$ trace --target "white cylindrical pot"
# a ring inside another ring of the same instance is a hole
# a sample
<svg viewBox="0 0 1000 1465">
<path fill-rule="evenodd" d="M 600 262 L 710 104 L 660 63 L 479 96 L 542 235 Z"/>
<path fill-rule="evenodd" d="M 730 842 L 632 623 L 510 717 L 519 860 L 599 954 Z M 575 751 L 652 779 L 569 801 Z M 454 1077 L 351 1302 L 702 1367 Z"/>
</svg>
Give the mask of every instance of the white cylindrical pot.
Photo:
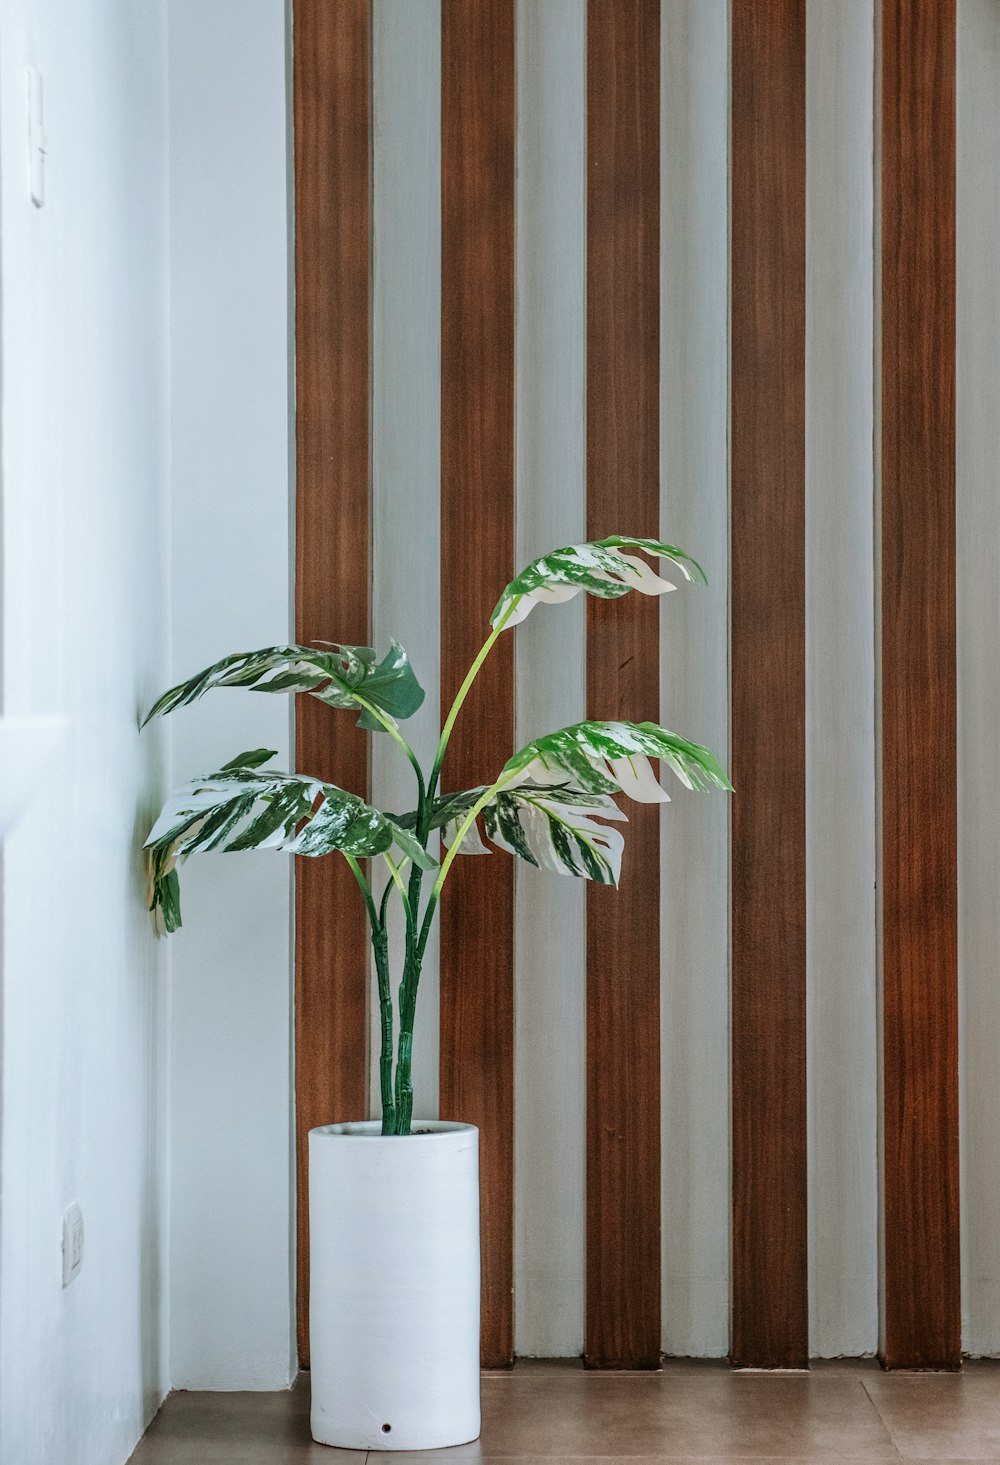
<svg viewBox="0 0 1000 1465">
<path fill-rule="evenodd" d="M 381 1136 L 378 1121 L 317 1127 L 309 1133 L 310 1310 L 311 1429 L 319 1443 L 356 1449 L 411 1450 L 447 1447 L 474 1441 L 480 1434 L 480 1270 L 478 1129 L 442 1121 L 414 1121 L 410 1137 Z"/>
</svg>

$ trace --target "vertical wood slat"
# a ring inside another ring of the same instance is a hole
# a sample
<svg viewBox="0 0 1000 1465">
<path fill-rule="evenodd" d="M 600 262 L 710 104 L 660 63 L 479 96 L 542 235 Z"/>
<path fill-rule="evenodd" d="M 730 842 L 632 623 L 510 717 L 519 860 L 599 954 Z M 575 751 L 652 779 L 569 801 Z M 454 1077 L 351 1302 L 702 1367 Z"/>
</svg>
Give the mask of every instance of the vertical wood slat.
<svg viewBox="0 0 1000 1465">
<path fill-rule="evenodd" d="M 805 0 L 732 0 L 731 171 L 731 489 L 732 843 L 732 1359 L 737 1366 L 800 1367 L 808 1362 L 805 793 L 805 398 Z"/>
<path fill-rule="evenodd" d="M 955 524 L 955 0 L 882 0 L 881 337 L 881 801 L 884 1218 L 882 1356 L 887 1367 L 959 1367 L 961 1360 L 958 1080 Z"/>
<path fill-rule="evenodd" d="M 659 0 L 599 0 L 588 7 L 587 66 L 587 538 L 618 532 L 657 537 L 659 524 Z M 585 1364 L 597 1368 L 655 1368 L 660 1362 L 659 881 L 659 806 L 632 806 L 620 889 L 587 889 L 587 1270 Z M 587 689 L 588 716 L 659 721 L 658 602 L 631 594 L 610 603 L 588 598 Z"/>
<path fill-rule="evenodd" d="M 515 48 L 513 0 L 442 0 L 442 210 L 441 551 L 442 717 L 489 630 L 489 617 L 501 589 L 514 574 L 514 346 Z M 485 1366 L 508 1366 L 513 1360 L 513 952 L 514 948 L 513 861 L 469 858 L 455 862 L 441 906 L 441 1116 L 474 1123 L 480 1127 L 482 1235 L 482 1358 Z M 480 785 L 495 776 L 513 750 L 514 718 L 513 636 L 502 636 L 465 704 L 444 767 L 444 790 Z"/>
<path fill-rule="evenodd" d="M 297 504 L 296 519 L 296 636 L 301 643 L 320 639 L 363 645 L 369 642 L 369 106 L 370 0 L 294 0 L 294 125 L 295 135 Z M 296 861 L 296 1132 L 298 1227 L 298 1336 L 301 1362 L 308 1363 L 308 1130 L 316 1125 L 362 1118 L 368 1114 L 368 952 L 366 931 L 356 883 L 342 860 L 301 858 Z M 368 786 L 368 740 L 349 717 L 304 696 L 296 706 L 296 767 L 364 795 Z"/>
</svg>

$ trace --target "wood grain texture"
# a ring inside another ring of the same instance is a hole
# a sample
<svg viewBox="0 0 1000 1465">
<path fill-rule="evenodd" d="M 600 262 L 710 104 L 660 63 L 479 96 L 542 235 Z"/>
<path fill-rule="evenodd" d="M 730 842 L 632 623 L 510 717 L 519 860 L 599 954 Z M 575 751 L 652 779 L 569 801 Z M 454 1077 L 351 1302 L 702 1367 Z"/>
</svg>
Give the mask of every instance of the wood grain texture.
<svg viewBox="0 0 1000 1465">
<path fill-rule="evenodd" d="M 737 1366 L 800 1367 L 808 1362 L 806 1003 L 805 715 L 805 399 L 805 0 L 732 0 L 731 303 L 731 503 L 732 833 L 732 1360 Z"/>
<path fill-rule="evenodd" d="M 296 634 L 299 641 L 369 642 L 369 96 L 370 0 L 294 0 L 294 80 L 296 279 Z M 368 945 L 363 910 L 355 881 L 343 860 L 332 858 L 296 860 L 296 1134 L 298 1222 L 298 1330 L 300 1359 L 308 1363 L 308 1264 L 307 1135 L 315 1125 L 364 1118 L 368 1112 Z M 350 716 L 302 696 L 296 707 L 296 767 L 364 795 L 368 786 L 368 739 Z"/>
<path fill-rule="evenodd" d="M 951 1368 L 961 1363 L 958 1077 L 955 514 L 955 0 L 882 0 L 881 630 L 884 1259 L 883 1360 L 887 1367 Z"/>
<path fill-rule="evenodd" d="M 489 617 L 500 591 L 514 573 L 514 305 L 515 88 L 514 0 L 442 0 L 442 64 L 441 673 L 442 717 L 489 630 Z M 513 860 L 498 856 L 457 860 L 449 879 L 441 908 L 441 1115 L 479 1125 L 482 1222 L 482 1358 L 485 1366 L 507 1366 L 513 1361 L 513 951 Z M 444 767 L 444 790 L 480 785 L 494 777 L 513 750 L 514 710 L 513 636 L 501 637 L 466 701 Z"/>
<path fill-rule="evenodd" d="M 587 12 L 587 305 L 586 456 L 588 540 L 617 532 L 656 537 L 659 525 L 659 0 L 594 0 Z M 631 805 L 620 889 L 587 887 L 587 1272 L 585 1362 L 591 1368 L 652 1368 L 660 1362 L 659 806 Z M 659 604 L 635 593 L 608 603 L 588 597 L 587 706 L 589 717 L 659 721 Z"/>
</svg>

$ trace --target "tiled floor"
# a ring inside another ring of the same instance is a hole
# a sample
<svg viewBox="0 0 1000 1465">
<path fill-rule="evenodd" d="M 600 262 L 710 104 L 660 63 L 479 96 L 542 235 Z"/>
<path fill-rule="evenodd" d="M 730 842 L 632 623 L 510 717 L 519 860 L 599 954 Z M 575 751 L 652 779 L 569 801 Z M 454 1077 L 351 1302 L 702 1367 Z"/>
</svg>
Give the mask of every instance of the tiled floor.
<svg viewBox="0 0 1000 1465">
<path fill-rule="evenodd" d="M 959 1375 L 883 1374 L 874 1363 L 819 1364 L 808 1374 L 734 1373 L 720 1364 L 668 1363 L 659 1374 L 590 1374 L 574 1363 L 520 1363 L 512 1373 L 486 1375 L 483 1380 L 483 1432 L 477 1444 L 426 1454 L 463 1460 L 488 1458 L 513 1464 L 624 1460 L 697 1461 L 702 1465 L 751 1460 L 757 1465 L 881 1462 L 962 1465 L 974 1461 L 1000 1461 L 1000 1364 L 972 1363 Z M 132 1465 L 328 1465 L 339 1460 L 362 1462 L 363 1452 L 332 1451 L 309 1440 L 307 1374 L 291 1392 L 276 1394 L 173 1394 L 132 1457 Z M 369 1465 L 388 1465 L 407 1459 L 414 1465 L 427 1456 L 372 1452 Z"/>
</svg>

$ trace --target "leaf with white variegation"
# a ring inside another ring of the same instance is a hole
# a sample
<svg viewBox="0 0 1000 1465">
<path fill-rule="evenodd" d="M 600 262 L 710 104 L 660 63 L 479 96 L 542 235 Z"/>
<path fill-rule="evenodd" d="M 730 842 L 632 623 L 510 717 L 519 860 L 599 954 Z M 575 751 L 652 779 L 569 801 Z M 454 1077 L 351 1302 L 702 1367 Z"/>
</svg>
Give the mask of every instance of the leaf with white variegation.
<svg viewBox="0 0 1000 1465">
<path fill-rule="evenodd" d="M 245 752 L 214 774 L 194 780 L 175 791 L 167 801 L 147 839 L 150 910 L 157 914 L 168 932 L 181 925 L 176 863 L 194 852 L 238 852 L 254 849 L 272 849 L 316 858 L 336 851 L 359 859 L 385 854 L 395 845 L 404 856 L 426 871 L 436 865 L 410 831 L 350 792 L 308 776 L 256 770 L 273 755 L 268 749 Z"/>
<path fill-rule="evenodd" d="M 497 791 L 480 813 L 487 836 L 493 844 L 535 866 L 557 873 L 591 879 L 601 884 L 618 885 L 623 844 L 621 832 L 596 821 L 601 819 L 627 823 L 627 817 L 610 798 L 569 788 L 526 784 L 511 790 Z M 443 845 L 451 848 L 466 814 L 487 790 L 485 786 L 441 796 L 435 802 L 430 828 L 441 828 Z M 457 854 L 490 854 L 482 838 L 475 820 L 464 834 Z M 400 822 L 412 827 L 416 817 L 413 813 L 398 817 Z"/>
<path fill-rule="evenodd" d="M 537 603 L 563 603 L 584 592 L 605 599 L 619 598 L 634 589 L 645 595 L 657 595 L 676 589 L 675 585 L 657 575 L 647 560 L 622 550 L 638 549 L 649 555 L 668 560 L 689 582 L 706 583 L 706 577 L 698 563 L 677 547 L 648 538 L 615 535 L 604 539 L 554 550 L 530 563 L 506 588 L 491 616 L 491 626 L 509 628 L 524 620 Z"/>
<path fill-rule="evenodd" d="M 509 760 L 500 774 L 505 790 L 521 785 L 567 784 L 586 793 L 609 795 L 623 792 L 637 802 L 667 802 L 670 798 L 653 773 L 649 760 L 654 757 L 665 764 L 687 788 L 700 792 L 716 789 L 732 791 L 732 785 L 712 752 L 654 723 L 586 721 L 554 731 L 529 743 Z"/>
<path fill-rule="evenodd" d="M 386 655 L 378 662 L 373 648 L 321 643 L 317 647 L 298 645 L 273 647 L 228 656 L 164 693 L 146 716 L 143 723 L 199 700 L 207 692 L 218 687 L 233 687 L 269 693 L 306 693 L 335 708 L 352 708 L 361 712 L 358 725 L 370 731 L 382 730 L 383 725 L 362 704 L 361 698 L 393 722 L 410 717 L 421 706 L 425 695 L 416 678 L 404 649 L 393 640 Z"/>
</svg>

